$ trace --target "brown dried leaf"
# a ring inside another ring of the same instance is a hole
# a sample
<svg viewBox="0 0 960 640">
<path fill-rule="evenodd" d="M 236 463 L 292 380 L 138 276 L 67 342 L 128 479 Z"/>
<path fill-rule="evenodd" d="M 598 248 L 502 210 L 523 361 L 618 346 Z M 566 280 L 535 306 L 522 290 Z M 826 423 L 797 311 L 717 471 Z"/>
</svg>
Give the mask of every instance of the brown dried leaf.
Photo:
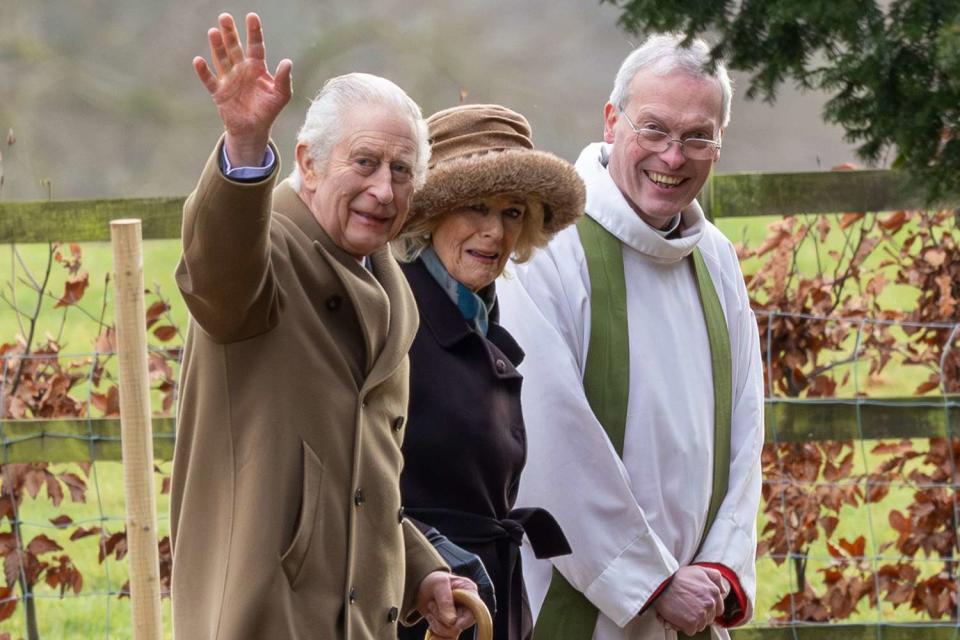
<svg viewBox="0 0 960 640">
<path fill-rule="evenodd" d="M 82 272 L 78 274 L 70 277 L 65 281 L 64 292 L 60 299 L 54 306 L 56 308 L 73 305 L 82 299 L 83 295 L 89 284 L 89 278 L 87 272 Z"/>
<path fill-rule="evenodd" d="M 94 343 L 95 351 L 102 354 L 107 353 L 116 353 L 116 331 L 114 327 L 109 326 L 104 328 L 96 338 Z"/>
<path fill-rule="evenodd" d="M 62 515 L 49 519 L 49 520 L 55 527 L 60 528 L 65 528 L 73 522 L 69 516 L 62 514 Z"/>
<path fill-rule="evenodd" d="M 155 328 L 153 332 L 158 340 L 165 342 L 170 340 L 177 336 L 177 331 L 175 327 L 168 325 L 163 325 Z"/>
<path fill-rule="evenodd" d="M 907 212 L 903 210 L 892 212 L 884 217 L 879 217 L 877 223 L 880 228 L 892 233 L 898 232 L 906 222 L 908 218 Z"/>
<path fill-rule="evenodd" d="M 38 555 L 54 551 L 63 551 L 62 547 L 53 540 L 43 534 L 39 534 L 31 540 L 26 550 L 33 555 Z"/>
<path fill-rule="evenodd" d="M 72 502 L 85 502 L 86 484 L 84 480 L 75 474 L 70 472 L 63 473 L 57 477 L 65 484 L 66 484 L 71 495 Z"/>
<path fill-rule="evenodd" d="M 71 541 L 75 541 L 85 537 L 101 533 L 101 528 L 95 526 L 88 529 L 82 528 L 84 527 L 79 527 L 71 534 L 70 539 Z"/>
<path fill-rule="evenodd" d="M 839 223 L 839 228 L 843 230 L 847 229 L 851 226 L 856 222 L 862 219 L 866 215 L 863 213 L 852 213 L 846 213 L 841 216 Z"/>
<path fill-rule="evenodd" d="M 17 605 L 18 599 L 14 591 L 14 587 L 0 587 L 0 621 L 6 620 L 12 616 L 15 611 Z M 11 640 L 10 636 L 7 632 L 0 634 L 0 640 Z"/>
<path fill-rule="evenodd" d="M 169 309 L 169 306 L 164 301 L 160 300 L 153 303 L 147 310 L 145 314 L 146 316 L 146 326 L 148 329 L 154 325 Z"/>
<path fill-rule="evenodd" d="M 107 390 L 106 394 L 94 393 L 90 394 L 91 403 L 106 416 L 118 416 L 120 411 L 119 404 L 119 393 L 117 385 L 111 385 Z"/>
</svg>

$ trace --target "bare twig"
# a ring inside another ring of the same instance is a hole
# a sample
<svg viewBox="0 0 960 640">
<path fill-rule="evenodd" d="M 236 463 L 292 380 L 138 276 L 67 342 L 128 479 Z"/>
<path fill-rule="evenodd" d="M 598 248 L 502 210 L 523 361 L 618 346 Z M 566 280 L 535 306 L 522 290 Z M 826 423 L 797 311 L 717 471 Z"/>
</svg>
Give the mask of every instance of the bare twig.
<svg viewBox="0 0 960 640">
<path fill-rule="evenodd" d="M 36 307 L 29 320 L 29 331 L 27 337 L 24 351 L 25 355 L 30 353 L 40 314 L 42 307 L 43 297 L 42 292 L 37 298 Z M 55 251 L 53 243 L 48 243 L 48 252 L 47 265 L 42 284 L 41 291 L 45 291 L 51 274 Z M 26 358 L 22 358 L 20 362 L 12 384 L 10 395 L 13 396 L 19 387 Z"/>
</svg>

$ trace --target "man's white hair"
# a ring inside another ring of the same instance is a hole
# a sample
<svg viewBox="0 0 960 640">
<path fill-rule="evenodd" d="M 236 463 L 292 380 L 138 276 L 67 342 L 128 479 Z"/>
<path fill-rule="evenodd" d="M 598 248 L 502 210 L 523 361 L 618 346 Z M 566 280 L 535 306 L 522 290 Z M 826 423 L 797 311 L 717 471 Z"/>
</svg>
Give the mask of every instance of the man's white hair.
<svg viewBox="0 0 960 640">
<path fill-rule="evenodd" d="M 712 78 L 718 82 L 722 92 L 721 127 L 725 127 L 729 124 L 733 89 L 725 64 L 721 60 L 717 62 L 711 74 L 708 66 L 711 60 L 710 49 L 706 42 L 699 38 L 695 39 L 687 46 L 682 45 L 685 35 L 677 33 L 654 34 L 627 56 L 617 73 L 610 101 L 618 110 L 623 111 L 627 106 L 630 99 L 629 88 L 632 81 L 639 71 L 646 69 L 661 77 L 679 69 L 695 77 Z"/>
<path fill-rule="evenodd" d="M 341 121 L 348 112 L 364 106 L 384 106 L 398 109 L 401 114 L 409 118 L 415 132 L 417 151 L 413 174 L 414 187 L 418 188 L 424 183 L 430 154 L 430 149 L 428 129 L 420 108 L 400 87 L 385 78 L 365 73 L 351 73 L 331 78 L 326 82 L 309 107 L 303 124 L 297 134 L 296 144 L 305 143 L 313 160 L 322 166 L 328 162 L 333 148 L 342 137 Z M 295 162 L 290 178 L 293 188 L 299 192 L 301 186 L 301 177 Z"/>
</svg>

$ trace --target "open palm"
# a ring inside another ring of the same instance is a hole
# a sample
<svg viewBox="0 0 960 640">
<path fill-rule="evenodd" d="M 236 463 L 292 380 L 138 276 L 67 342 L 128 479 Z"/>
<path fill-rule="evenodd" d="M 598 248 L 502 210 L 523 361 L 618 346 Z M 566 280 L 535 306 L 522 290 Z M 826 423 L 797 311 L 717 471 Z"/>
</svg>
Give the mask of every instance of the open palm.
<svg viewBox="0 0 960 640">
<path fill-rule="evenodd" d="M 230 14 L 219 15 L 219 28 L 210 29 L 208 35 L 214 72 L 202 57 L 196 57 L 193 62 L 196 72 L 213 99 L 227 132 L 227 151 L 232 163 L 250 164 L 259 162 L 266 147 L 272 125 L 291 97 L 291 61 L 284 59 L 278 64 L 275 74 L 271 75 L 266 65 L 262 27 L 258 15 L 251 13 L 246 16 L 247 40 L 246 52 L 242 49 L 235 23 Z"/>
</svg>

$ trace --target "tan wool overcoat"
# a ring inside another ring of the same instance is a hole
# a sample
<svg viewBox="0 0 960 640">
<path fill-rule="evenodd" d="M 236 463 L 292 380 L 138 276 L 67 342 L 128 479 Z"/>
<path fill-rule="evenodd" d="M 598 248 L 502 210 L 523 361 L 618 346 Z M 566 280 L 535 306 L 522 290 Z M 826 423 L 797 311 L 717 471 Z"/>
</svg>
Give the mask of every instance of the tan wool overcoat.
<svg viewBox="0 0 960 640">
<path fill-rule="evenodd" d="M 183 359 L 171 506 L 174 629 L 176 640 L 301 639 L 395 639 L 398 620 L 413 616 L 415 589 L 428 572 L 446 567 L 424 537 L 403 518 L 398 483 L 408 396 L 408 351 L 417 329 L 417 312 L 407 282 L 386 247 L 373 254 L 369 270 L 334 244 L 288 182 L 273 189 L 278 170 L 262 182 L 240 183 L 226 179 L 219 168 L 219 144 L 183 212 L 183 255 L 175 277 L 192 316 Z"/>
</svg>

